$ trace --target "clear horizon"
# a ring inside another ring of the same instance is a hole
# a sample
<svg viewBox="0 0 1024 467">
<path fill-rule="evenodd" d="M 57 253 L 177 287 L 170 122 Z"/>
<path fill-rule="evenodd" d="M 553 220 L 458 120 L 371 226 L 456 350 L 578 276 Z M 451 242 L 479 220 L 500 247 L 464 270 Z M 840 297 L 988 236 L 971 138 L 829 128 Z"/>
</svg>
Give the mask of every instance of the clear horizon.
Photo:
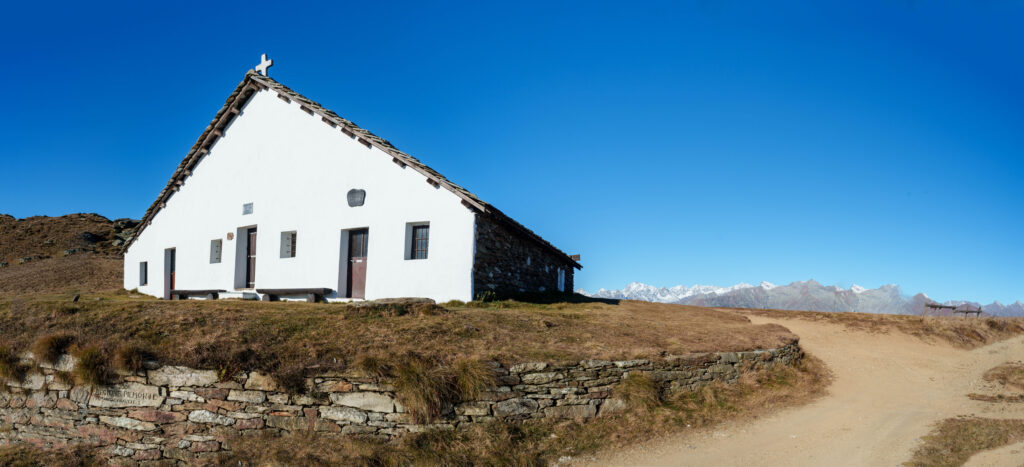
<svg viewBox="0 0 1024 467">
<path fill-rule="evenodd" d="M 1024 299 L 1024 91 L 1023 4 L 1007 2 L 746 3 L 741 2 L 651 2 L 624 9 L 620 3 L 447 4 L 444 8 L 411 2 L 293 6 L 283 13 L 270 3 L 82 4 L 12 4 L 0 34 L 1 83 L 9 91 L 0 114 L 0 155 L 6 176 L 0 186 L 0 212 L 20 217 L 95 212 L 110 218 L 141 216 L 233 88 L 265 52 L 274 62 L 270 76 L 386 139 L 510 215 L 567 253 L 583 255 L 575 286 L 591 291 L 629 284 L 786 284 L 811 278 L 825 285 L 876 287 L 889 284 L 939 300 L 1012 303 Z"/>
</svg>

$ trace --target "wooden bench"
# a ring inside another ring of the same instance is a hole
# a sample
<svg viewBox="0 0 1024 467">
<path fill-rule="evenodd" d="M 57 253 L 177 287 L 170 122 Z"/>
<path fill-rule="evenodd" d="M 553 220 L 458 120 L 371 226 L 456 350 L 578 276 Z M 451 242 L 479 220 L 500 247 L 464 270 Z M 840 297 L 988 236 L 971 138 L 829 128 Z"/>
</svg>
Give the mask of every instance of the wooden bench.
<svg viewBox="0 0 1024 467">
<path fill-rule="evenodd" d="M 325 288 L 287 288 L 283 289 L 256 289 L 257 293 L 263 294 L 262 301 L 275 301 L 279 300 L 281 296 L 305 295 L 307 302 L 314 303 L 324 301 L 324 296 L 331 293 L 333 289 Z"/>
<path fill-rule="evenodd" d="M 980 312 L 981 314 L 982 310 L 979 306 L 975 309 L 957 309 L 952 312 L 955 313 L 962 313 L 966 316 L 970 314 L 974 314 L 978 317 L 980 317 Z"/>
<path fill-rule="evenodd" d="M 170 290 L 170 296 L 172 300 L 179 300 L 190 297 L 203 297 L 207 299 L 219 299 L 219 293 L 226 292 L 225 290 Z"/>
</svg>

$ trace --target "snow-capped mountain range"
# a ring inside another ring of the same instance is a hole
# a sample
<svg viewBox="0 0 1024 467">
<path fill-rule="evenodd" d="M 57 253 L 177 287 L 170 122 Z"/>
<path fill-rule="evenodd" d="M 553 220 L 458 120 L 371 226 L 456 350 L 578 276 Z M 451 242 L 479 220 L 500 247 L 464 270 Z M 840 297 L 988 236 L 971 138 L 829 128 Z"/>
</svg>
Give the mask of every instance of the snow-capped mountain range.
<svg viewBox="0 0 1024 467">
<path fill-rule="evenodd" d="M 767 282 L 756 285 L 742 283 L 727 287 L 704 285 L 664 287 L 657 287 L 637 282 L 631 283 L 621 290 L 611 290 L 601 289 L 593 293 L 580 289 L 576 291 L 583 295 L 598 298 L 640 300 L 653 302 L 725 307 L 827 311 L 851 311 L 871 313 L 910 314 L 921 314 L 926 303 L 938 303 L 922 293 L 905 297 L 897 285 L 886 285 L 873 290 L 853 284 L 848 290 L 837 286 L 824 286 L 811 279 L 780 286 Z M 986 305 L 963 301 L 948 301 L 941 304 L 970 307 L 980 306 L 985 313 L 996 316 L 1024 316 L 1024 304 L 1020 301 L 1007 305 L 996 302 Z"/>
</svg>

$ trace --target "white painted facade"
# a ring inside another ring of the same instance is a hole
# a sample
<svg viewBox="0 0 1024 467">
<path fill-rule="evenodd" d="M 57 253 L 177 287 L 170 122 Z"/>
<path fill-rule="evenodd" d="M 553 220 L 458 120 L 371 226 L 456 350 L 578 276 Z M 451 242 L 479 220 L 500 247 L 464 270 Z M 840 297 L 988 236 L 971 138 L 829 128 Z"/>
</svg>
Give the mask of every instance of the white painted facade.
<svg viewBox="0 0 1024 467">
<path fill-rule="evenodd" d="M 376 147 L 368 147 L 304 111 L 296 101 L 285 102 L 272 90 L 262 90 L 253 95 L 205 156 L 197 163 L 177 193 L 173 194 L 125 252 L 124 288 L 159 297 L 169 297 L 166 250 L 175 249 L 175 289 L 244 291 L 245 227 L 257 227 L 255 289 L 328 288 L 336 291 L 328 299 L 344 298 L 347 267 L 347 230 L 369 228 L 365 298 L 425 297 L 440 301 L 473 299 L 475 215 L 453 192 L 427 183 L 424 174 L 392 162 L 392 157 Z M 408 224 L 430 223 L 428 259 L 407 259 Z M 281 232 L 296 231 L 296 257 L 280 258 Z M 345 198 L 350 189 L 364 189 L 366 193 L 364 206 L 350 207 Z M 222 240 L 221 262 L 211 264 L 211 240 Z M 147 262 L 148 282 L 140 284 L 140 262 Z M 252 214 L 242 214 L 245 203 L 253 204 Z"/>
</svg>

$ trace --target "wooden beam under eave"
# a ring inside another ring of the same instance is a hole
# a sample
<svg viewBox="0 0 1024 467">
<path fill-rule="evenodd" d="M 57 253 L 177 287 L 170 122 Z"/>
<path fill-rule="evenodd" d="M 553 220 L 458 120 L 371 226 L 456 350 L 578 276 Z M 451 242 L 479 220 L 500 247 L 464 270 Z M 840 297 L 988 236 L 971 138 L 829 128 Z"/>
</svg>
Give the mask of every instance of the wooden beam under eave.
<svg viewBox="0 0 1024 467">
<path fill-rule="evenodd" d="M 291 103 L 291 99 L 283 94 L 283 93 L 278 92 L 277 97 L 287 103 Z"/>
<path fill-rule="evenodd" d="M 368 148 L 372 148 L 372 143 L 368 140 L 364 138 L 361 137 L 357 139 L 359 142 Z"/>
<path fill-rule="evenodd" d="M 321 117 L 321 120 L 332 127 L 336 127 L 337 125 L 336 123 L 326 117 Z"/>
</svg>

